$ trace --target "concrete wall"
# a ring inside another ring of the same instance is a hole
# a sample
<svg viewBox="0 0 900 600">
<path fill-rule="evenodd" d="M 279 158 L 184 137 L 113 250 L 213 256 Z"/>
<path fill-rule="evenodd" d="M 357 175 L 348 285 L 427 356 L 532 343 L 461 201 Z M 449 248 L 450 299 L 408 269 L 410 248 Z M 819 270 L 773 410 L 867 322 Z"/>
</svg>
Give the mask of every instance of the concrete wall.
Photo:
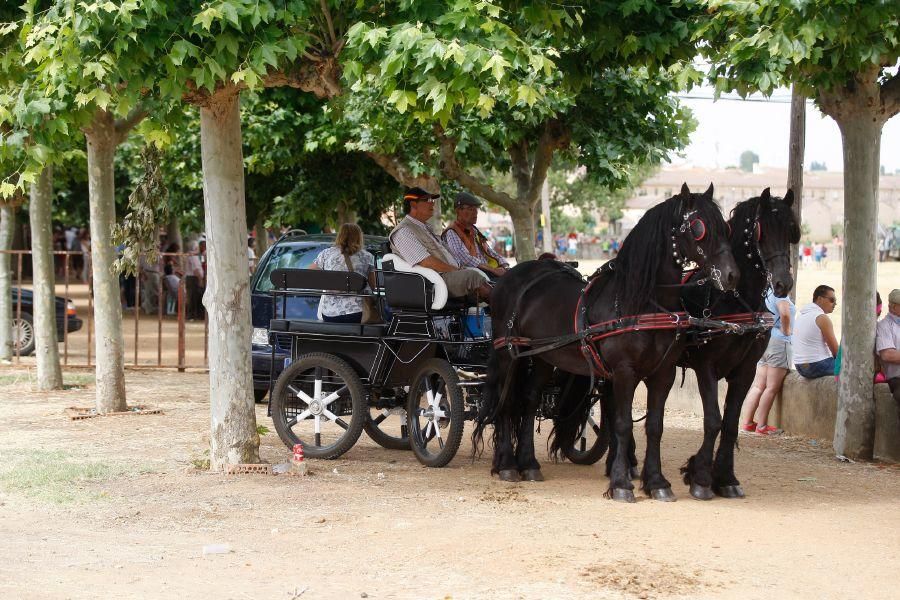
<svg viewBox="0 0 900 600">
<path fill-rule="evenodd" d="M 770 423 L 782 428 L 789 434 L 833 440 L 837 410 L 838 383 L 833 377 L 826 377 L 813 380 L 806 380 L 793 370 L 785 380 L 781 395 L 777 398 L 770 415 Z M 897 408 L 887 384 L 876 384 L 875 389 L 876 417 L 875 457 L 884 461 L 900 462 L 900 422 L 898 418 Z"/>
<path fill-rule="evenodd" d="M 782 393 L 776 400 L 769 417 L 769 423 L 785 430 L 787 434 L 833 441 L 837 409 L 837 382 L 832 376 L 807 381 L 794 370 L 785 379 Z M 877 384 L 875 388 L 876 412 L 876 436 L 874 452 L 877 459 L 892 462 L 900 462 L 900 424 L 896 406 L 887 384 Z M 680 387 L 681 375 L 680 369 L 675 384 L 668 396 L 666 407 L 702 415 L 702 405 L 697 388 L 696 378 L 692 370 L 687 370 L 684 387 Z M 720 408 L 724 402 L 727 386 L 724 380 L 719 382 L 719 392 Z M 637 398 L 645 397 L 643 386 L 639 386 Z"/>
</svg>

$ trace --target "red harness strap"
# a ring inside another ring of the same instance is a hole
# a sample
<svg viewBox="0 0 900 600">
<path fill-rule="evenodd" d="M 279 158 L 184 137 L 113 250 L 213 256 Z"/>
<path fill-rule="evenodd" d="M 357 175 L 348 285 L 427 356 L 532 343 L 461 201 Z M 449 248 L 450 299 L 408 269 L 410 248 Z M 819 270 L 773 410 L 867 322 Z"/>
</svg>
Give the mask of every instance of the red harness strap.
<svg viewBox="0 0 900 600">
<path fill-rule="evenodd" d="M 584 329 L 580 329 L 576 320 L 576 332 L 579 336 L 575 338 L 570 343 L 580 339 L 582 352 L 588 360 L 597 375 L 608 379 L 612 375 L 604 362 L 595 343 L 606 338 L 631 332 L 662 330 L 685 329 L 691 325 L 687 313 L 683 312 L 676 313 L 652 313 L 622 317 L 590 325 Z M 541 341 L 519 336 L 496 338 L 493 343 L 495 349 L 529 346 Z"/>
</svg>

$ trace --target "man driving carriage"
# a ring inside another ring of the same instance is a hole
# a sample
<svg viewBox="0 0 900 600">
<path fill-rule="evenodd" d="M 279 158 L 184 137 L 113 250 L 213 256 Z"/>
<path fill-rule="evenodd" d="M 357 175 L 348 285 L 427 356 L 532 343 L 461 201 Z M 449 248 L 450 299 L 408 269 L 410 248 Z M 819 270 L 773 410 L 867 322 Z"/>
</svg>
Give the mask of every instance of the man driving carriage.
<svg viewBox="0 0 900 600">
<path fill-rule="evenodd" d="M 403 196 L 403 208 L 406 215 L 388 236 L 393 252 L 411 265 L 424 267 L 436 271 L 446 283 L 450 297 L 462 297 L 473 294 L 480 300 L 487 300 L 490 294 L 491 288 L 483 272 L 475 268 L 461 267 L 459 263 L 443 240 L 438 236 L 427 222 L 434 212 L 434 201 L 441 196 L 416 187 L 408 190 Z"/>
<path fill-rule="evenodd" d="M 455 221 L 442 232 L 442 238 L 460 265 L 477 268 L 485 272 L 492 281 L 505 274 L 509 267 L 507 261 L 492 249 L 485 235 L 476 226 L 481 201 L 473 195 L 463 191 L 458 193 L 454 199 L 454 205 L 457 217 Z"/>
</svg>

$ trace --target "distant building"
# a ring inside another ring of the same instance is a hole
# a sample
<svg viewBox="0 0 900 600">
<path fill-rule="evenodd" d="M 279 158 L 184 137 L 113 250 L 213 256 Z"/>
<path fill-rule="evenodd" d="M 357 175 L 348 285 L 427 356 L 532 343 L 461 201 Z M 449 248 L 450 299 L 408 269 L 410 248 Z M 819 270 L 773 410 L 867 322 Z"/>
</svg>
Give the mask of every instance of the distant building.
<svg viewBox="0 0 900 600">
<path fill-rule="evenodd" d="M 757 165 L 752 173 L 736 169 L 678 168 L 665 168 L 637 188 L 634 196 L 627 201 L 620 224 L 624 233 L 628 232 L 647 209 L 672 196 L 679 191 L 683 183 L 687 183 L 692 192 L 703 192 L 713 182 L 715 200 L 719 203 L 726 217 L 738 202 L 759 195 L 765 187 L 770 187 L 773 195 L 781 196 L 786 192 L 787 168 L 761 167 Z M 802 209 L 802 222 L 809 232 L 806 237 L 816 242 L 830 241 L 833 236 L 833 228 L 842 230 L 844 218 L 843 193 L 843 172 L 816 171 L 804 173 Z M 885 226 L 900 222 L 900 175 L 881 175 L 878 194 L 879 208 L 879 223 Z"/>
</svg>

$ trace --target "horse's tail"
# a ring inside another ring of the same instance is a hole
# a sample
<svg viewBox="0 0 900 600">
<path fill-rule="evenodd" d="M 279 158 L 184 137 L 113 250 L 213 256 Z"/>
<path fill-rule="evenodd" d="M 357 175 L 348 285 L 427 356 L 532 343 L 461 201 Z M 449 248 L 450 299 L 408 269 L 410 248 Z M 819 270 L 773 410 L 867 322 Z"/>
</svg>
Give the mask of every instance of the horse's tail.
<svg viewBox="0 0 900 600">
<path fill-rule="evenodd" d="M 590 388 L 590 378 L 576 375 L 568 374 L 565 381 L 561 381 L 562 389 L 559 399 L 557 412 L 553 419 L 553 428 L 549 437 L 549 454 L 556 461 L 567 457 L 566 449 L 573 448 L 587 422 L 591 407 Z"/>
<path fill-rule="evenodd" d="M 473 455 L 478 456 L 483 452 L 484 429 L 489 425 L 493 426 L 491 441 L 495 451 L 491 474 L 499 472 L 497 449 L 509 444 L 514 454 L 518 443 L 517 434 L 523 415 L 515 400 L 522 397 L 528 378 L 529 362 L 501 356 L 497 350 L 490 348 L 487 366 L 487 378 L 482 390 L 481 403 L 473 433 Z"/>
<path fill-rule="evenodd" d="M 472 435 L 473 449 L 473 460 L 482 454 L 484 446 L 484 431 L 487 426 L 494 424 L 500 402 L 501 386 L 500 358 L 496 349 L 491 345 L 488 354 L 486 379 L 482 388 L 481 401 L 475 421 L 475 428 Z"/>
</svg>

